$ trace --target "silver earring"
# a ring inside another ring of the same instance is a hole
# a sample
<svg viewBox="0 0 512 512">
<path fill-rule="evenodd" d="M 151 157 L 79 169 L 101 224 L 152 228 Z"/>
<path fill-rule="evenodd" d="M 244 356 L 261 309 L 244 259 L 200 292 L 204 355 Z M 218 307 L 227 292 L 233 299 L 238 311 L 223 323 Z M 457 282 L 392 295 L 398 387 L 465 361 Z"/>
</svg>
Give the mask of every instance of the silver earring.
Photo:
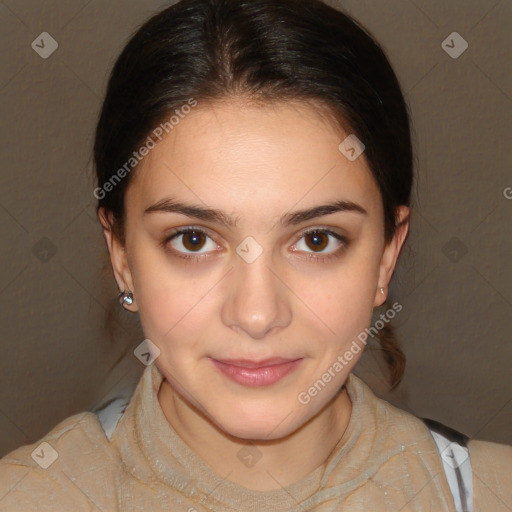
<svg viewBox="0 0 512 512">
<path fill-rule="evenodd" d="M 384 289 L 383 287 L 380 287 L 380 293 L 384 295 L 385 294 Z"/>
<path fill-rule="evenodd" d="M 130 305 L 132 304 L 134 299 L 133 294 L 131 291 L 125 292 L 127 291 L 123 291 L 119 293 L 118 298 L 122 306 L 126 305 Z"/>
</svg>

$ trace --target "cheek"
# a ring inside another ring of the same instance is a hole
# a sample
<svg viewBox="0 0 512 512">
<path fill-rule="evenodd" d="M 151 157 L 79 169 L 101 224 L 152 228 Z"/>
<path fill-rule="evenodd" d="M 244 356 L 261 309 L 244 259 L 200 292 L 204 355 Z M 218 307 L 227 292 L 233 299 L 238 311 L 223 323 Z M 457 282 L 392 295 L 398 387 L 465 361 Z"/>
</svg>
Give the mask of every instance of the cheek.
<svg viewBox="0 0 512 512">
<path fill-rule="evenodd" d="M 304 301 L 308 306 L 311 322 L 317 324 L 331 341 L 329 353 L 333 351 L 337 351 L 349 344 L 362 331 L 367 327 L 371 320 L 373 308 L 373 299 L 374 293 L 358 279 L 348 276 L 337 281 L 329 280 L 323 289 L 317 286 L 306 292 L 307 297 Z M 322 335 L 319 339 L 324 343 L 325 339 Z"/>
<path fill-rule="evenodd" d="M 347 258 L 329 275 L 318 276 L 313 280 L 303 280 L 297 289 L 301 289 L 301 297 L 308 306 L 309 310 L 328 327 L 330 332 L 338 339 L 345 340 L 347 336 L 357 334 L 367 326 L 371 320 L 378 273 L 378 258 L 364 257 L 355 252 Z"/>
<path fill-rule="evenodd" d="M 208 299 L 204 296 L 207 290 L 202 294 L 201 289 L 205 287 L 199 285 L 199 289 L 186 282 L 182 288 L 178 279 L 166 284 L 160 280 L 153 287 L 149 281 L 142 287 L 139 293 L 140 302 L 139 313 L 144 331 L 149 338 L 153 337 L 157 344 L 167 345 L 171 339 L 176 340 L 185 339 L 189 347 L 195 333 L 204 329 L 204 320 L 208 306 Z"/>
<path fill-rule="evenodd" d="M 132 273 L 141 322 L 145 335 L 158 345 L 164 345 L 171 338 L 182 338 L 177 333 L 183 333 L 186 328 L 188 335 L 185 339 L 193 338 L 192 333 L 202 327 L 202 319 L 205 315 L 205 310 L 208 306 L 208 290 L 212 288 L 211 278 L 197 277 L 191 277 L 191 270 L 185 270 L 181 263 L 176 263 L 166 256 L 163 250 L 142 248 L 138 251 L 133 251 Z"/>
</svg>

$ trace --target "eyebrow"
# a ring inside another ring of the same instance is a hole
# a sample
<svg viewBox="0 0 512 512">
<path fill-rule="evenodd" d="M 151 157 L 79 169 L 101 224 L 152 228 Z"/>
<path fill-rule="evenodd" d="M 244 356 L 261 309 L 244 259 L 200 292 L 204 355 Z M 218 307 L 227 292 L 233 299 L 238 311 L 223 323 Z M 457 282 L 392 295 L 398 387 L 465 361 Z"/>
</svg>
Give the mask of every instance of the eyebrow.
<svg viewBox="0 0 512 512">
<path fill-rule="evenodd" d="M 232 227 L 236 226 L 237 220 L 220 210 L 193 205 L 189 205 L 169 198 L 165 198 L 143 210 L 144 214 L 157 212 L 176 213 L 195 218 L 225 225 Z M 340 200 L 306 209 L 300 210 L 283 215 L 279 220 L 281 226 L 296 225 L 318 217 L 341 212 L 351 212 L 366 215 L 367 211 L 363 207 L 356 203 L 349 201 Z"/>
</svg>

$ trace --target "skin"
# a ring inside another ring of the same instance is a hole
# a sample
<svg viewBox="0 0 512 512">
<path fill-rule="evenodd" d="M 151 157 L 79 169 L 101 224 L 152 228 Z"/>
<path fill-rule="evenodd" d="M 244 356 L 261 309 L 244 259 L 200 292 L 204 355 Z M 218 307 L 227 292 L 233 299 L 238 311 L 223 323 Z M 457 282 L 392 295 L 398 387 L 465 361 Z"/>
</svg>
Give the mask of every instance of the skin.
<svg viewBox="0 0 512 512">
<path fill-rule="evenodd" d="M 217 473 L 245 487 L 266 492 L 294 483 L 324 463 L 345 432 L 351 413 L 351 401 L 343 385 L 361 355 L 361 351 L 307 404 L 299 403 L 298 394 L 309 389 L 370 323 L 373 308 L 380 306 L 387 298 L 378 288 L 387 288 L 408 229 L 409 208 L 401 206 L 397 215 L 403 222 L 388 245 L 384 240 L 382 199 L 363 155 L 351 162 L 337 149 L 345 135 L 308 103 L 287 102 L 271 105 L 253 105 L 236 99 L 196 107 L 146 156 L 125 193 L 126 247 L 122 246 L 112 234 L 109 216 L 101 209 L 99 214 L 118 287 L 134 292 L 135 302 L 126 308 L 139 313 L 145 334 L 161 351 L 155 362 L 165 377 L 157 397 L 165 416 L 175 430 Z M 256 388 L 245 387 L 228 379 L 212 363 L 210 357 L 262 360 L 271 357 L 303 358 L 298 368 L 273 385 Z M 144 213 L 145 209 L 167 196 L 184 203 L 221 210 L 236 220 L 235 227 L 171 212 Z M 364 207 L 366 214 L 344 210 L 305 221 L 284 227 L 278 221 L 282 215 L 338 200 L 350 201 Z M 160 244 L 176 227 L 198 226 L 209 234 L 195 250 L 189 235 L 177 236 L 164 247 Z M 250 235 L 264 251 L 250 264 L 237 254 L 236 247 Z M 263 456 L 251 469 L 240 462 L 236 454 L 250 440 Z M 300 236 L 304 228 L 326 228 L 347 237 L 347 247 L 331 235 L 320 235 L 321 248 L 315 246 L 310 235 Z M 188 262 L 177 254 L 202 255 L 199 261 Z M 338 253 L 340 257 L 318 258 Z"/>
</svg>

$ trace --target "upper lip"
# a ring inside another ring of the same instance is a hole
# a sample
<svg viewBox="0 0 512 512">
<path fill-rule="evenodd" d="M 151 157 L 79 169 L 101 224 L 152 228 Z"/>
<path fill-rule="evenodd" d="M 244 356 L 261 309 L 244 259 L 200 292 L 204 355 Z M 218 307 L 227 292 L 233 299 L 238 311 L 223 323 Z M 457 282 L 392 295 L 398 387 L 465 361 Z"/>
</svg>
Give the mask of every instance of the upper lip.
<svg viewBox="0 0 512 512">
<path fill-rule="evenodd" d="M 257 361 L 253 360 L 241 359 L 219 359 L 213 358 L 214 360 L 222 363 L 245 368 L 255 368 L 266 367 L 286 363 L 295 361 L 302 358 L 285 358 L 275 357 Z"/>
</svg>

